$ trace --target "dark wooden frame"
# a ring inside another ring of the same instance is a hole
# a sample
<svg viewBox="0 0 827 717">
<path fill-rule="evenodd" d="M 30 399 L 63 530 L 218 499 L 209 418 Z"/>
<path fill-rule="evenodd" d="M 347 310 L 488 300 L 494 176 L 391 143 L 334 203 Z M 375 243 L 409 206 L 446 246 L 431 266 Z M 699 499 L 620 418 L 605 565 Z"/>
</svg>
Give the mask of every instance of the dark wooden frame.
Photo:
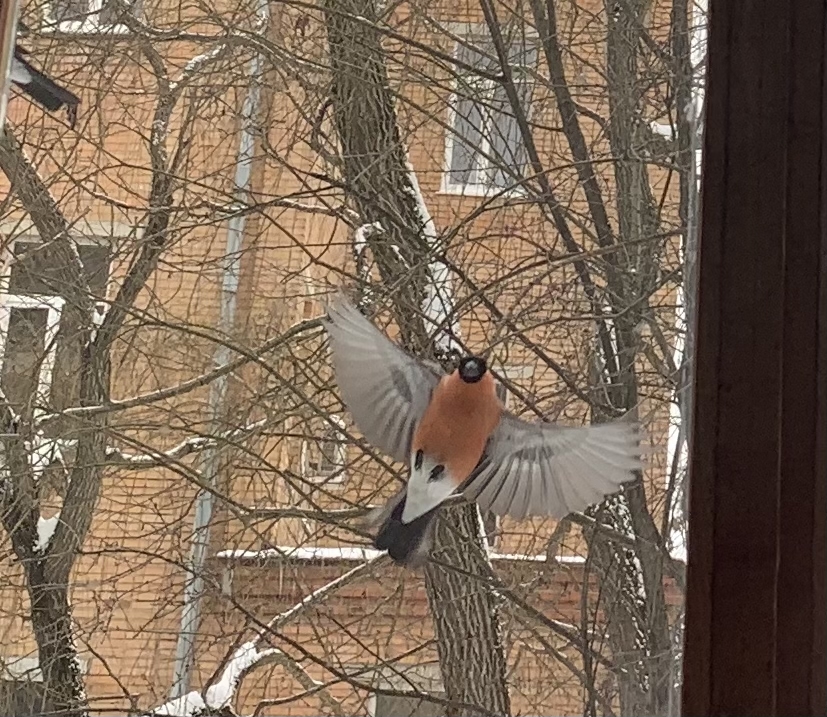
<svg viewBox="0 0 827 717">
<path fill-rule="evenodd" d="M 827 537 L 826 401 L 827 397 L 827 285 L 825 229 L 827 225 L 825 47 L 827 0 L 710 0 L 709 57 L 699 275 L 693 444 L 691 457 L 689 553 L 683 697 L 683 715 L 827 715 L 825 645 Z"/>
<path fill-rule="evenodd" d="M 0 132 L 5 125 L 10 83 L 9 74 L 15 45 L 19 7 L 19 0 L 0 0 Z"/>
</svg>

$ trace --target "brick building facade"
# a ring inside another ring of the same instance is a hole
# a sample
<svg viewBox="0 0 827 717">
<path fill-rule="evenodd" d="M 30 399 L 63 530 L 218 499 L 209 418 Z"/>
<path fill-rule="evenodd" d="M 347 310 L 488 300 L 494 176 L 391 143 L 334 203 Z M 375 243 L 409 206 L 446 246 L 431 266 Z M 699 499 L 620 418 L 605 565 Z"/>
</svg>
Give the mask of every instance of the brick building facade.
<svg viewBox="0 0 827 717">
<path fill-rule="evenodd" d="M 216 51 L 214 64 L 186 75 L 216 44 L 201 41 L 225 20 L 251 27 L 251 7 L 144 5 L 135 16 L 142 25 L 112 32 L 104 10 L 92 0 L 82 20 L 74 4 L 28 7 L 26 17 L 58 21 L 58 34 L 44 32 L 29 42 L 84 102 L 75 132 L 18 97 L 10 101 L 10 123 L 68 219 L 102 315 L 129 272 L 148 220 L 158 147 L 166 144 L 166 162 L 180 161 L 167 247 L 112 350 L 113 400 L 149 395 L 211 371 L 222 341 L 215 342 L 226 292 L 228 233 L 241 236 L 234 324 L 221 335 L 232 359 L 321 314 L 325 294 L 359 269 L 352 253 L 353 228 L 334 215 L 342 194 L 322 180 L 330 128 L 320 99 L 324 38 L 320 14 L 301 5 L 272 7 L 267 36 L 279 51 L 308 65 L 306 78 L 282 69 L 268 54 L 253 126 L 248 200 L 256 211 L 239 211 L 234 197 L 250 54 Z M 230 374 L 223 402 L 216 408 L 207 385 L 112 413 L 110 458 L 93 524 L 74 571 L 73 612 L 91 706 L 108 713 L 150 708 L 166 702 L 171 682 L 197 490 L 192 471 L 204 471 L 203 436 L 222 435 L 214 466 L 218 490 L 231 500 L 214 508 L 192 687 L 211 685 L 241 638 L 369 558 L 364 541 L 317 518 L 320 510 L 344 510 L 378 501 L 393 488 L 388 473 L 359 447 L 345 441 L 320 414 L 348 418 L 326 383 L 330 376 L 320 330 L 311 325 Z M 525 331 L 524 335 L 583 387 L 593 386 L 596 337 L 572 263 L 552 260 L 563 251 L 557 231 L 535 202 L 526 202 L 503 167 L 525 167 L 527 157 L 495 83 L 462 70 L 450 75 L 439 57 L 413 51 L 412 38 L 488 75 L 492 60 L 462 44 L 470 39 L 485 51 L 484 26 L 476 4 L 435 2 L 397 8 L 386 39 L 399 119 L 423 195 L 439 232 L 451 237 L 449 253 Z M 390 715 L 412 708 L 399 697 L 370 694 L 370 685 L 441 693 L 439 674 L 422 578 L 380 563 L 278 628 L 286 658 L 250 673 L 240 690 L 237 711 L 279 715 L 331 713 Z M 505 599 L 503 620 L 514 714 L 580 714 L 584 697 L 575 640 L 597 641 L 604 606 L 577 524 L 561 535 L 553 521 L 487 521 L 493 564 L 507 589 L 543 616 L 543 623 Z M 48 269 L 48 255 L 26 267 L 22 255 L 39 237 L 17 204 L 6 202 L 0 220 L 6 258 L 1 320 L 4 393 L 21 407 L 36 394 L 54 411 L 75 405 L 76 351 L 60 331 L 64 307 L 55 291 L 36 282 Z M 513 384 L 508 406 L 519 411 L 529 396 L 549 417 L 583 421 L 587 410 L 551 366 L 482 312 L 463 312 L 461 330 L 472 349 L 494 345 L 493 366 Z M 537 147 L 572 215 L 585 210 L 552 92 L 544 83 L 535 30 L 523 27 L 511 32 L 514 65 L 525 66 L 517 85 L 531 114 Z M 7 687 L 37 665 L 22 573 L 5 543 L 7 569 L 0 581 L 0 626 Z M 659 521 L 665 490 L 669 387 L 659 366 L 641 350 L 641 395 L 654 451 L 646 477 L 647 496 Z M 582 88 L 601 88 L 602 3 L 592 14 L 571 12 L 560 19 L 568 37 L 578 40 L 566 62 L 589 116 L 607 112 L 605 97 Z M 41 524 L 58 516 L 66 479 L 60 460 L 71 460 L 72 426 L 59 420 L 43 433 Z M 665 274 L 677 265 L 677 247 L 668 231 L 677 221 L 669 171 L 651 170 L 651 190 L 663 196 L 661 260 Z M 151 144 L 163 92 L 157 67 L 187 84 L 172 112 L 167 135 Z M 654 320 L 667 333 L 672 330 L 674 293 L 666 282 L 656 293 Z M 586 120 L 593 157 L 612 156 L 599 122 Z M 598 666 L 593 678 L 596 695 L 612 704 L 617 684 Z M 666 5 L 654 7 L 649 18 L 655 39 L 669 15 Z M 188 27 L 188 40 L 151 34 L 144 22 L 155 28 Z M 610 162 L 598 163 L 607 197 L 614 191 Z M 679 606 L 681 594 L 669 581 L 669 603 Z M 416 714 L 441 714 L 435 705 L 418 705 Z M 642 327 L 649 348 L 657 342 L 649 328 Z M 577 239 L 592 247 L 587 229 Z"/>
</svg>

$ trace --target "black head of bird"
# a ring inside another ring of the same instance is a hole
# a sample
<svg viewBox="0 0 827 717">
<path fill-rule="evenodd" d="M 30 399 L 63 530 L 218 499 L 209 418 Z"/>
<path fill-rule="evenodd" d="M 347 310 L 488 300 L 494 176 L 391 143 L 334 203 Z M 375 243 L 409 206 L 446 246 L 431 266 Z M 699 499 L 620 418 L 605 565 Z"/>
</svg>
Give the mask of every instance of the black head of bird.
<svg viewBox="0 0 827 717">
<path fill-rule="evenodd" d="M 485 359 L 475 356 L 469 356 L 462 359 L 459 364 L 458 369 L 459 375 L 462 380 L 467 383 L 475 383 L 481 380 L 487 370 L 487 365 Z"/>
</svg>

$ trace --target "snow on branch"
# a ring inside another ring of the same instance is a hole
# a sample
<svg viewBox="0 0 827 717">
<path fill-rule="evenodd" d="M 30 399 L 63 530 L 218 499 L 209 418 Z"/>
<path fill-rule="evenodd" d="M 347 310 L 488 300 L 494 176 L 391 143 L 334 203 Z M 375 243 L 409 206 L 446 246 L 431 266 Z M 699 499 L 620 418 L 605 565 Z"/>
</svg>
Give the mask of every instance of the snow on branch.
<svg viewBox="0 0 827 717">
<path fill-rule="evenodd" d="M 185 695 L 170 701 L 151 711 L 148 715 L 165 715 L 171 717 L 191 717 L 206 711 L 206 704 L 201 694 L 195 691 L 191 691 Z"/>
<path fill-rule="evenodd" d="M 270 620 L 267 625 L 267 631 L 277 630 L 306 610 L 321 601 L 331 593 L 359 578 L 370 569 L 381 563 L 385 552 L 373 551 L 375 554 L 365 558 L 365 562 L 319 588 L 288 609 L 280 613 Z"/>
<path fill-rule="evenodd" d="M 259 651 L 256 646 L 255 642 L 246 642 L 238 649 L 224 671 L 219 682 L 209 687 L 205 693 L 205 700 L 208 707 L 212 709 L 220 709 L 230 704 L 244 675 L 255 666 L 264 660 L 277 655 L 279 651 L 273 648 L 266 649 Z"/>
<path fill-rule="evenodd" d="M 459 335 L 459 323 L 454 310 L 454 293 L 452 279 L 448 266 L 440 257 L 440 248 L 436 227 L 422 194 L 416 173 L 406 153 L 406 164 L 409 177 L 410 192 L 415 200 L 420 222 L 420 229 L 429 251 L 428 280 L 422 309 L 427 321 L 430 325 L 425 327 L 431 332 L 440 331 L 435 338 L 435 345 L 447 353 L 460 348 L 454 338 Z"/>
<path fill-rule="evenodd" d="M 369 224 L 363 224 L 354 231 L 353 248 L 354 254 L 357 261 L 361 259 L 367 248 L 367 239 L 384 230 L 380 222 L 374 222 Z"/>
<path fill-rule="evenodd" d="M 148 714 L 170 717 L 195 717 L 207 711 L 219 710 L 230 705 L 244 676 L 257 666 L 278 663 L 288 671 L 306 691 L 317 692 L 321 700 L 333 714 L 344 715 L 342 705 L 318 682 L 309 675 L 304 668 L 282 651 L 275 648 L 258 649 L 258 644 L 267 633 L 278 629 L 324 599 L 333 592 L 358 578 L 383 558 L 385 553 L 371 552 L 376 553 L 365 562 L 314 591 L 290 608 L 278 614 L 263 627 L 256 638 L 245 643 L 237 649 L 223 671 L 220 679 L 202 692 L 192 691 L 153 710 Z"/>
<path fill-rule="evenodd" d="M 107 447 L 106 452 L 107 458 L 112 462 L 124 467 L 137 468 L 143 468 L 155 466 L 178 460 L 189 455 L 208 448 L 216 447 L 220 442 L 231 441 L 236 441 L 251 434 L 269 423 L 269 419 L 265 418 L 243 427 L 234 429 L 223 433 L 214 438 L 202 436 L 196 436 L 188 438 L 166 451 L 154 451 L 138 454 L 131 454 L 114 447 Z"/>
<path fill-rule="evenodd" d="M 363 561 L 367 564 L 381 556 L 384 552 L 373 549 L 350 546 L 346 547 L 302 547 L 274 546 L 274 547 L 258 550 L 231 549 L 217 552 L 215 557 L 220 559 L 243 560 L 264 560 L 278 558 L 301 561 L 328 560 L 332 561 L 359 562 Z"/>
<path fill-rule="evenodd" d="M 229 204 L 217 202 L 202 198 L 197 204 L 190 206 L 191 210 L 196 211 L 204 207 L 212 213 L 220 213 L 226 217 L 255 212 L 260 212 L 268 208 L 290 209 L 311 214 L 319 214 L 341 219 L 349 224 L 356 225 L 360 222 L 360 217 L 356 212 L 345 206 L 336 207 L 321 203 L 308 203 L 284 197 L 280 197 L 258 202 L 253 203 L 235 202 Z"/>
<path fill-rule="evenodd" d="M 360 577 L 369 567 L 377 563 L 384 554 L 378 554 L 369 560 L 311 593 L 292 607 L 276 616 L 261 630 L 256 638 L 241 645 L 234 653 L 222 672 L 220 679 L 201 692 L 192 691 L 181 697 L 170 701 L 154 709 L 148 714 L 169 717 L 196 717 L 207 712 L 213 712 L 228 707 L 234 698 L 242 680 L 252 669 L 265 665 L 277 663 L 285 668 L 305 690 L 317 692 L 320 698 L 333 714 L 344 715 L 343 706 L 324 688 L 324 685 L 311 677 L 302 666 L 282 651 L 271 647 L 259 650 L 258 644 L 266 633 L 279 628 L 336 590 Z"/>
<path fill-rule="evenodd" d="M 69 450 L 74 448 L 76 441 L 72 439 L 52 438 L 46 436 L 43 431 L 38 430 L 30 440 L 25 442 L 24 446 L 26 450 L 34 480 L 38 480 L 42 476 L 43 472 L 55 463 L 59 463 L 65 469 L 67 462 L 66 457 Z"/>
<path fill-rule="evenodd" d="M 38 517 L 37 526 L 37 539 L 35 545 L 33 546 L 36 553 L 41 553 L 45 552 L 49 544 L 57 526 L 60 515 L 58 512 L 55 516 L 48 518 Z"/>
<path fill-rule="evenodd" d="M 191 58 L 184 67 L 178 79 L 170 83 L 170 91 L 174 92 L 180 87 L 184 85 L 188 82 L 207 65 L 212 61 L 221 56 L 228 47 L 228 43 L 221 42 L 216 45 L 211 49 Z"/>
<path fill-rule="evenodd" d="M 112 446 L 107 447 L 106 454 L 108 460 L 121 466 L 135 468 L 142 468 L 155 466 L 168 461 L 175 461 L 205 448 L 215 446 L 216 440 L 199 436 L 186 439 L 167 451 L 161 451 L 154 453 L 131 454 Z"/>
<path fill-rule="evenodd" d="M 283 653 L 274 648 L 258 650 L 255 642 L 249 641 L 239 647 L 226 665 L 218 682 L 211 685 L 203 692 L 192 691 L 181 697 L 170 701 L 152 710 L 149 715 L 164 715 L 168 717 L 194 717 L 204 712 L 218 710 L 228 706 L 234 698 L 242 678 L 255 667 L 272 661 Z"/>
<path fill-rule="evenodd" d="M 148 715 L 171 717 L 197 717 L 202 714 L 224 709 L 231 704 L 244 677 L 255 668 L 269 664 L 278 664 L 286 669 L 306 691 L 317 693 L 325 706 L 334 714 L 343 717 L 345 713 L 341 703 L 332 696 L 323 684 L 313 679 L 301 665 L 281 650 L 271 647 L 259 650 L 259 644 L 269 632 L 275 631 L 324 599 L 333 592 L 357 579 L 385 558 L 385 554 L 378 551 L 370 551 L 374 555 L 367 556 L 365 562 L 319 588 L 291 607 L 272 618 L 253 640 L 247 641 L 236 650 L 223 670 L 220 678 L 201 692 L 193 691 L 153 709 Z"/>
</svg>

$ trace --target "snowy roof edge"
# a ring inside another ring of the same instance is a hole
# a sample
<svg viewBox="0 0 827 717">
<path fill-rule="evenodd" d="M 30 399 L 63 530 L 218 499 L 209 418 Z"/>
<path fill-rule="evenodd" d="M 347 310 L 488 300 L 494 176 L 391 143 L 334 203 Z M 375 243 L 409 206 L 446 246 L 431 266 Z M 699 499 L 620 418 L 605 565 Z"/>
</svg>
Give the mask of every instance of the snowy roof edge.
<svg viewBox="0 0 827 717">
<path fill-rule="evenodd" d="M 229 549 L 220 551 L 215 554 L 216 558 L 226 560 L 266 560 L 276 558 L 282 558 L 300 561 L 327 560 L 333 560 L 351 562 L 365 562 L 376 558 L 385 552 L 368 548 L 346 547 L 309 547 L 275 546 L 276 547 L 257 550 Z M 496 561 L 513 561 L 546 562 L 547 556 L 543 554 L 535 555 L 490 552 L 489 559 Z M 563 555 L 556 558 L 560 563 L 575 564 L 581 564 L 585 562 L 585 558 L 581 556 L 567 556 Z"/>
</svg>

